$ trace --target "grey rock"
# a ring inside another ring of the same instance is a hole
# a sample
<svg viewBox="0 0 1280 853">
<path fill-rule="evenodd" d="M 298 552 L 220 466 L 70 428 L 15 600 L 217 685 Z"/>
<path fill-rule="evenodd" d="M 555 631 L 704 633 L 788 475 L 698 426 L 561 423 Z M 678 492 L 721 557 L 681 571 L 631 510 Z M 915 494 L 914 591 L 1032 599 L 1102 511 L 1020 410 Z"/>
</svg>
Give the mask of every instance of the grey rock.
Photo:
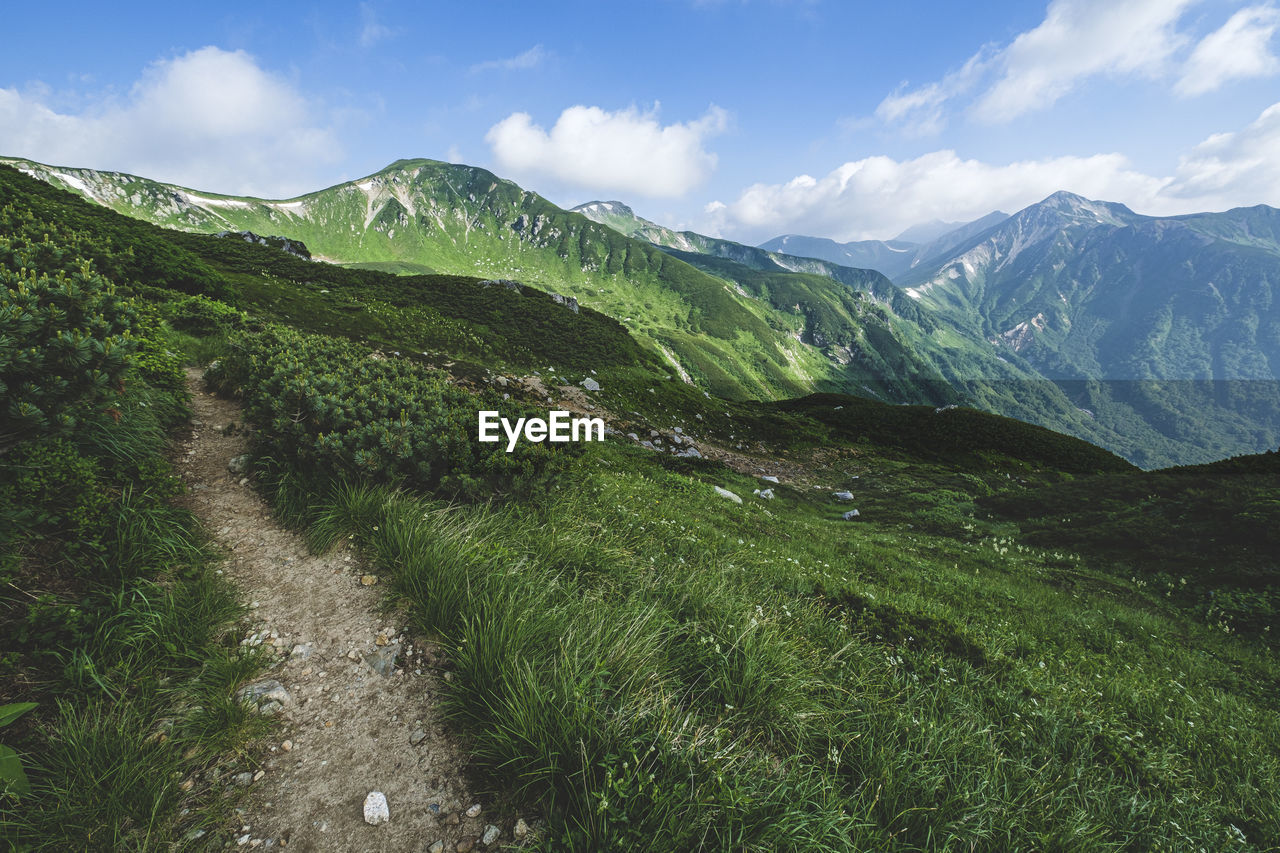
<svg viewBox="0 0 1280 853">
<path fill-rule="evenodd" d="M 500 830 L 497 826 L 490 824 L 485 827 L 481 840 L 484 845 L 488 846 L 494 843 L 498 838 L 500 834 Z"/>
<path fill-rule="evenodd" d="M 689 458 L 703 458 L 702 454 L 694 446 L 690 446 L 675 453 L 676 457 Z"/>
<path fill-rule="evenodd" d="M 395 642 L 381 647 L 364 657 L 365 663 L 378 674 L 384 676 L 389 676 L 393 674 L 396 662 L 401 650 L 401 643 Z"/>
<path fill-rule="evenodd" d="M 292 697 L 280 682 L 275 680 L 265 680 L 247 685 L 239 689 L 234 696 L 243 703 L 256 706 L 262 714 L 271 714 L 278 713 L 283 707 L 293 703 Z"/>
<path fill-rule="evenodd" d="M 423 742 L 427 738 L 427 733 L 420 729 L 412 733 L 409 738 L 411 745 L 416 746 Z"/>
<path fill-rule="evenodd" d="M 428 853 L 444 853 L 445 845 L 443 840 L 436 840 L 428 849 Z"/>
<path fill-rule="evenodd" d="M 234 475 L 243 475 L 248 469 L 250 458 L 249 454 L 241 454 L 231 458 L 227 464 L 227 470 Z"/>
<path fill-rule="evenodd" d="M 524 819 L 520 817 L 517 821 L 514 827 L 513 832 L 514 837 L 518 840 L 522 840 L 528 836 L 530 830 L 528 825 Z"/>
<path fill-rule="evenodd" d="M 742 498 L 733 492 L 715 485 L 714 489 L 716 494 L 738 504 L 742 504 Z"/>
<path fill-rule="evenodd" d="M 379 791 L 372 791 L 366 797 L 363 807 L 363 814 L 365 822 L 375 826 L 389 822 L 390 817 L 388 804 L 385 794 Z"/>
<path fill-rule="evenodd" d="M 764 475 L 759 478 L 764 482 L 770 483 L 775 485 L 779 484 L 779 480 L 776 476 L 768 475 Z"/>
<path fill-rule="evenodd" d="M 758 496 L 763 499 L 770 500 L 775 498 L 774 492 L 772 488 L 761 490 L 758 492 Z"/>
<path fill-rule="evenodd" d="M 567 297 L 554 292 L 548 294 L 556 304 L 563 305 L 575 314 L 579 313 L 579 305 L 575 297 Z"/>
<path fill-rule="evenodd" d="M 852 509 L 842 515 L 843 520 L 849 521 L 855 518 L 859 517 L 860 513 L 857 509 Z"/>
<path fill-rule="evenodd" d="M 246 771 L 236 774 L 233 780 L 235 785 L 241 787 L 247 787 L 253 783 L 253 773 Z"/>
<path fill-rule="evenodd" d="M 636 433 L 632 432 L 633 433 L 626 433 L 627 437 L 633 441 L 638 441 L 639 437 Z"/>
<path fill-rule="evenodd" d="M 466 816 L 469 818 L 474 818 L 480 816 L 481 810 L 481 804 L 477 803 L 470 806 L 466 811 Z"/>
<path fill-rule="evenodd" d="M 854 497 L 852 493 L 848 491 L 838 491 L 833 493 L 833 498 L 840 501 L 850 501 L 854 499 Z"/>
<path fill-rule="evenodd" d="M 582 387 L 589 391 L 601 391 L 601 386 L 596 379 L 588 377 L 581 382 Z"/>
</svg>

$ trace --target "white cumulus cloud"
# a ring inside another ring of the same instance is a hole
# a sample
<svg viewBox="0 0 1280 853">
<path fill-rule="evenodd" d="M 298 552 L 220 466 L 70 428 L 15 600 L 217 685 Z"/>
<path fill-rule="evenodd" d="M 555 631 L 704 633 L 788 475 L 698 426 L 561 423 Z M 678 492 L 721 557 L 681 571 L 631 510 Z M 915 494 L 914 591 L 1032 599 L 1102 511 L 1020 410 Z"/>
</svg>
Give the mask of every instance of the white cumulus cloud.
<svg viewBox="0 0 1280 853">
<path fill-rule="evenodd" d="M 839 241 L 886 238 L 918 223 L 935 220 L 962 221 L 975 219 L 997 209 L 1015 211 L 1064 188 L 1095 198 L 1150 198 L 1158 192 L 1164 181 L 1134 171 L 1123 156 L 1116 154 L 1059 157 L 997 165 L 960 157 L 953 151 L 942 150 L 904 161 L 879 155 L 845 163 L 819 179 L 803 174 L 784 184 L 757 184 L 745 189 L 735 201 L 713 212 L 713 222 L 722 231 L 747 235 L 756 242 L 787 232 L 830 237 Z"/>
<path fill-rule="evenodd" d="M 1062 189 L 1095 199 L 1124 203 L 1141 214 L 1172 215 L 1259 204 L 1280 205 L 1280 101 L 1264 110 L 1257 119 L 1238 131 L 1213 134 L 1184 154 L 1171 175 L 1150 175 L 1134 168 L 1124 155 L 1116 153 L 1056 157 L 999 164 L 961 158 L 954 151 L 941 150 L 903 161 L 879 155 L 845 163 L 823 176 L 800 175 L 785 183 L 751 185 L 730 203 L 715 202 L 705 207 L 702 229 L 755 243 L 786 233 L 829 237 L 836 240 L 885 239 L 923 221 L 968 221 L 998 209 L 1011 213 Z"/>
<path fill-rule="evenodd" d="M 1175 88 L 1178 93 L 1185 95 L 1197 95 L 1216 90 L 1230 80 L 1272 75 L 1280 70 L 1280 60 L 1271 52 L 1270 45 L 1280 21 L 1280 11 L 1270 6 L 1256 6 L 1239 10 L 1221 28 L 1205 37 L 1194 49 Z"/>
<path fill-rule="evenodd" d="M 250 54 L 210 46 L 152 64 L 126 96 L 81 112 L 59 112 L 45 104 L 42 94 L 0 87 L 0 153 L 52 164 L 118 170 L 201 189 L 238 194 L 285 196 L 313 189 L 320 176 L 315 170 L 336 162 L 342 153 L 334 131 L 316 118 L 315 110 L 290 82 L 261 68 Z"/>
<path fill-rule="evenodd" d="M 548 179 L 570 187 L 602 193 L 630 193 L 652 197 L 678 197 L 704 182 L 716 168 L 717 156 L 704 147 L 707 139 L 727 129 L 728 113 L 713 105 L 698 120 L 663 125 L 658 118 L 657 107 L 643 112 L 633 107 L 612 112 L 582 105 L 566 108 L 549 131 L 536 124 L 528 113 L 515 113 L 491 127 L 485 138 L 501 170 L 521 180 Z"/>
</svg>

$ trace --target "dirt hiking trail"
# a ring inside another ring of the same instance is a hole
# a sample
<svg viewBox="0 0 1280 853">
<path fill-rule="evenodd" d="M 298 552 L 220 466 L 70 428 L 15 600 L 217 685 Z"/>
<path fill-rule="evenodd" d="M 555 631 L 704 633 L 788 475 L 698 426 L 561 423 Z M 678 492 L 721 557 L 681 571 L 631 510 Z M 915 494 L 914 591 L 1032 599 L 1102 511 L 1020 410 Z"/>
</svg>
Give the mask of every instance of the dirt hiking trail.
<svg viewBox="0 0 1280 853">
<path fill-rule="evenodd" d="M 522 822 L 514 828 L 469 793 L 462 770 L 466 757 L 447 736 L 436 708 L 440 685 L 435 649 L 404 634 L 404 616 L 386 615 L 381 588 L 363 585 L 359 556 L 342 545 L 327 554 L 312 555 L 301 537 L 280 527 L 243 473 L 231 473 L 227 463 L 247 451 L 244 431 L 225 428 L 242 420 L 239 405 L 205 391 L 199 370 L 187 371 L 194 416 L 191 435 L 180 447 L 176 463 L 188 487 L 187 504 L 227 553 L 226 570 L 251 608 L 246 644 L 264 645 L 277 662 L 248 688 L 266 713 L 275 713 L 280 724 L 266 750 L 240 767 L 201 780 L 205 785 L 250 787 L 227 837 L 208 841 L 231 842 L 234 849 L 276 849 L 344 853 L 446 853 L 502 848 L 527 831 Z M 366 798 L 374 790 L 385 794 L 390 819 L 375 826 L 365 821 Z"/>
</svg>

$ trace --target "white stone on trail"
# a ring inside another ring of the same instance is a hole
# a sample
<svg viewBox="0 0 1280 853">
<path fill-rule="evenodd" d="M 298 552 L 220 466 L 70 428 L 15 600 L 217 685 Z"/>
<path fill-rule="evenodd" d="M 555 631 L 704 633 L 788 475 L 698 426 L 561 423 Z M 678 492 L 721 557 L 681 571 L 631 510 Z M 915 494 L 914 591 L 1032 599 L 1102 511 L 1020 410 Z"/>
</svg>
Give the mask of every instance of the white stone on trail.
<svg viewBox="0 0 1280 853">
<path fill-rule="evenodd" d="M 770 475 L 766 475 L 759 477 L 762 481 L 777 485 L 779 481 L 778 477 Z"/>
<path fill-rule="evenodd" d="M 470 818 L 474 818 L 479 816 L 481 812 L 481 805 L 477 803 L 469 807 L 466 811 L 466 816 Z"/>
<path fill-rule="evenodd" d="M 385 795 L 379 791 L 371 791 L 364 800 L 363 813 L 365 822 L 375 826 L 389 822 L 390 817 L 388 804 Z"/>
</svg>

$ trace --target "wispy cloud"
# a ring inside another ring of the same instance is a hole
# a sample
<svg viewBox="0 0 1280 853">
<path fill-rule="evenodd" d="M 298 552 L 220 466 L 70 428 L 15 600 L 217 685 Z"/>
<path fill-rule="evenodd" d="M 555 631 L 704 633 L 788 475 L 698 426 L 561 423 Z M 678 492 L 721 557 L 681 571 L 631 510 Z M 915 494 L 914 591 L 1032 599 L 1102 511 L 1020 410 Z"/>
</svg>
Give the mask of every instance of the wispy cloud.
<svg viewBox="0 0 1280 853">
<path fill-rule="evenodd" d="M 1271 51 L 1271 44 L 1280 22 L 1280 11 L 1270 6 L 1255 6 L 1239 10 L 1219 29 L 1204 38 L 1193 51 L 1175 88 L 1178 93 L 1187 96 L 1201 95 L 1215 90 L 1231 80 L 1272 75 L 1280 71 L 1280 61 Z"/>
<path fill-rule="evenodd" d="M 876 111 L 876 118 L 911 135 L 937 133 L 958 110 L 983 123 L 998 124 L 1047 108 L 1088 81 L 1100 77 L 1168 80 L 1175 92 L 1186 97 L 1212 91 L 1233 80 L 1280 73 L 1280 63 L 1271 51 L 1271 43 L 1280 21 L 1280 14 L 1270 4 L 1238 9 L 1221 28 L 1197 40 L 1187 13 L 1198 0 L 1052 0 L 1040 25 L 1020 34 L 1005 46 L 985 45 L 957 70 L 939 80 L 912 88 L 903 85 L 882 100 Z"/>
<path fill-rule="evenodd" d="M 896 125 L 910 135 L 928 135 L 939 132 L 945 124 L 944 107 L 949 100 L 972 89 L 992 64 L 994 48 L 987 47 L 975 54 L 961 68 L 946 75 L 942 80 L 914 89 L 908 89 L 905 83 L 880 103 L 875 111 L 876 117 L 889 124 Z"/>
<path fill-rule="evenodd" d="M 470 73 L 480 73 L 488 71 L 505 71 L 528 70 L 538 67 L 551 55 L 545 50 L 542 44 L 537 44 L 525 51 L 512 57 L 485 61 L 471 65 Z"/>
<path fill-rule="evenodd" d="M 371 3 L 365 2 L 360 4 L 361 30 L 359 38 L 360 47 L 368 48 L 397 34 L 397 30 L 381 23 L 376 12 Z"/>
</svg>

